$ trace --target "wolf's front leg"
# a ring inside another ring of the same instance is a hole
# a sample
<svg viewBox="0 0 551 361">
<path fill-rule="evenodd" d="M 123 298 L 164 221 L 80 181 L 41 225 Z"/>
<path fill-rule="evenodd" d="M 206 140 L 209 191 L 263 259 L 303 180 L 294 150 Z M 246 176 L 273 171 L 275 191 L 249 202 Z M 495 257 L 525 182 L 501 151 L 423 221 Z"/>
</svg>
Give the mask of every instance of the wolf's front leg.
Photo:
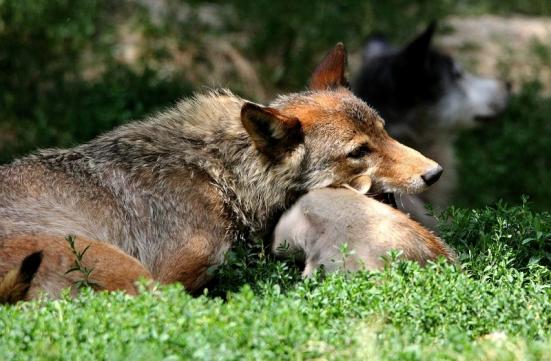
<svg viewBox="0 0 551 361">
<path fill-rule="evenodd" d="M 202 233 L 193 236 L 181 244 L 178 248 L 171 251 L 160 261 L 159 270 L 155 276 L 155 279 L 162 283 L 170 284 L 176 282 L 182 283 L 189 292 L 193 292 L 199 289 L 207 283 L 211 277 L 208 272 L 209 268 L 219 265 L 223 262 L 225 253 L 229 250 L 231 243 L 230 239 L 225 239 L 224 234 L 217 237 L 213 234 L 209 234 Z"/>
</svg>

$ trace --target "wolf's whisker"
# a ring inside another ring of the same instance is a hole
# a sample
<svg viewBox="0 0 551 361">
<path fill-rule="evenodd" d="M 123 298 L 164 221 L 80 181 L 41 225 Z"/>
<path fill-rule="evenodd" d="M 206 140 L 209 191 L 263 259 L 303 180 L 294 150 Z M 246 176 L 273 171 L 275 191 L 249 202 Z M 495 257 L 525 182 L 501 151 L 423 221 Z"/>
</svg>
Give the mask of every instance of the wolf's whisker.
<svg viewBox="0 0 551 361">
<path fill-rule="evenodd" d="M 402 193 L 398 193 L 400 204 L 401 208 L 403 209 L 405 208 L 402 196 L 404 195 Z"/>
</svg>

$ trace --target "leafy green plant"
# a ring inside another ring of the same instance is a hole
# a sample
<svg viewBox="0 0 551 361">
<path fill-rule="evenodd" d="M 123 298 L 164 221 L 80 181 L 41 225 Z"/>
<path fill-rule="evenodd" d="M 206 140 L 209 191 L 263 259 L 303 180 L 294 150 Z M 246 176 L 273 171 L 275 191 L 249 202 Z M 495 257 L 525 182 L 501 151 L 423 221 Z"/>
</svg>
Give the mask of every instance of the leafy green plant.
<svg viewBox="0 0 551 361">
<path fill-rule="evenodd" d="M 531 272 L 544 282 L 551 282 L 551 216 L 548 212 L 536 213 L 532 211 L 525 200 L 521 206 L 507 206 L 501 201 L 494 207 L 486 207 L 482 209 L 460 209 L 452 207 L 444 214 L 444 218 L 447 222 L 441 224 L 441 236 L 457 250 L 463 267 L 477 277 L 486 278 L 486 270 L 491 269 L 501 269 L 503 273 L 513 270 L 520 272 Z"/>
<path fill-rule="evenodd" d="M 300 258 L 289 260 L 289 258 L 281 259 L 271 254 L 264 242 L 260 240 L 253 242 L 246 242 L 242 239 L 230 249 L 226 255 L 224 263 L 220 266 L 211 270 L 213 281 L 208 287 L 208 294 L 212 296 L 226 297 L 229 292 L 235 292 L 245 284 L 250 284 L 253 289 L 259 292 L 266 287 L 269 288 L 275 285 L 281 289 L 286 290 L 294 286 L 298 280 L 300 280 L 301 269 L 295 265 L 301 264 Z"/>
<path fill-rule="evenodd" d="M 72 253 L 74 255 L 75 259 L 73 266 L 68 270 L 64 273 L 67 274 L 77 272 L 82 275 L 82 279 L 77 280 L 74 285 L 77 289 L 90 288 L 97 290 L 98 289 L 102 289 L 100 285 L 90 280 L 90 276 L 93 271 L 93 268 L 89 268 L 84 265 L 83 260 L 85 253 L 89 250 L 90 244 L 85 247 L 82 251 L 77 250 L 75 244 L 76 236 L 72 235 L 69 235 L 65 238 L 68 243 Z"/>
</svg>

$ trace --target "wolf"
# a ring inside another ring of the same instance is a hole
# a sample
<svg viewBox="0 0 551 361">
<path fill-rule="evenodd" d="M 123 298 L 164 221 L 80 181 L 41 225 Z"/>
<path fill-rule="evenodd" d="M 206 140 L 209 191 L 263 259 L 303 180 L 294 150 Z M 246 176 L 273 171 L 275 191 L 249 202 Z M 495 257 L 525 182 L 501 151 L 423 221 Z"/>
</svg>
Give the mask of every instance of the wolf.
<svg viewBox="0 0 551 361">
<path fill-rule="evenodd" d="M 384 257 L 392 250 L 399 250 L 403 259 L 414 260 L 422 265 L 441 257 L 452 263 L 456 263 L 457 258 L 453 250 L 433 233 L 397 209 L 365 195 L 357 190 L 341 188 L 335 189 L 326 188 L 313 190 L 300 198 L 295 205 L 285 212 L 276 226 L 273 234 L 272 251 L 277 255 L 288 257 L 303 258 L 305 266 L 302 277 L 309 277 L 322 265 L 327 272 L 334 272 L 338 270 L 355 271 L 362 269 L 377 270 L 384 266 Z M 346 251 L 343 255 L 343 246 Z"/>
<path fill-rule="evenodd" d="M 211 91 L 180 102 L 174 107 L 144 120 L 123 125 L 89 142 L 70 149 L 43 150 L 0 167 L 0 247 L 9 239 L 23 237 L 62 237 L 71 233 L 79 238 L 107 242 L 135 258 L 161 283 L 181 282 L 192 293 L 209 280 L 212 268 L 223 262 L 224 256 L 234 240 L 267 235 L 279 217 L 298 197 L 314 189 L 339 186 L 361 177 L 372 191 L 414 193 L 423 191 L 440 176 L 442 169 L 437 163 L 391 138 L 385 131 L 383 118 L 347 88 L 345 47 L 339 43 L 325 57 L 313 72 L 308 90 L 278 97 L 267 106 L 247 101 L 226 90 Z"/>
<path fill-rule="evenodd" d="M 459 131 L 479 125 L 486 124 L 505 110 L 510 92 L 510 84 L 496 79 L 480 77 L 463 70 L 459 62 L 448 55 L 434 49 L 431 45 L 437 24 L 433 22 L 420 34 L 408 44 L 400 48 L 394 48 L 380 35 L 373 36 L 364 47 L 362 65 L 352 84 L 354 93 L 375 108 L 386 121 L 388 133 L 402 143 L 413 148 L 442 165 L 445 172 L 438 184 L 419 196 L 401 197 L 400 207 L 427 226 L 435 228 L 435 219 L 426 214 L 424 203 L 429 203 L 440 209 L 447 206 L 457 183 L 456 159 L 453 146 Z"/>
</svg>

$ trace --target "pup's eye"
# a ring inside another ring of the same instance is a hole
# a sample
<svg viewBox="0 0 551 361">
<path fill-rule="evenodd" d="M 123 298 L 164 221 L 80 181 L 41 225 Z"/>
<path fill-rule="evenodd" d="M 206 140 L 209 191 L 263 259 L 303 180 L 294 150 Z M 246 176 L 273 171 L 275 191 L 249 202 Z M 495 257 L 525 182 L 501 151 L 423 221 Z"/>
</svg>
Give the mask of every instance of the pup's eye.
<svg viewBox="0 0 551 361">
<path fill-rule="evenodd" d="M 364 144 L 360 146 L 351 151 L 347 156 L 350 158 L 359 159 L 364 157 L 368 155 L 371 151 L 368 145 Z"/>
</svg>

